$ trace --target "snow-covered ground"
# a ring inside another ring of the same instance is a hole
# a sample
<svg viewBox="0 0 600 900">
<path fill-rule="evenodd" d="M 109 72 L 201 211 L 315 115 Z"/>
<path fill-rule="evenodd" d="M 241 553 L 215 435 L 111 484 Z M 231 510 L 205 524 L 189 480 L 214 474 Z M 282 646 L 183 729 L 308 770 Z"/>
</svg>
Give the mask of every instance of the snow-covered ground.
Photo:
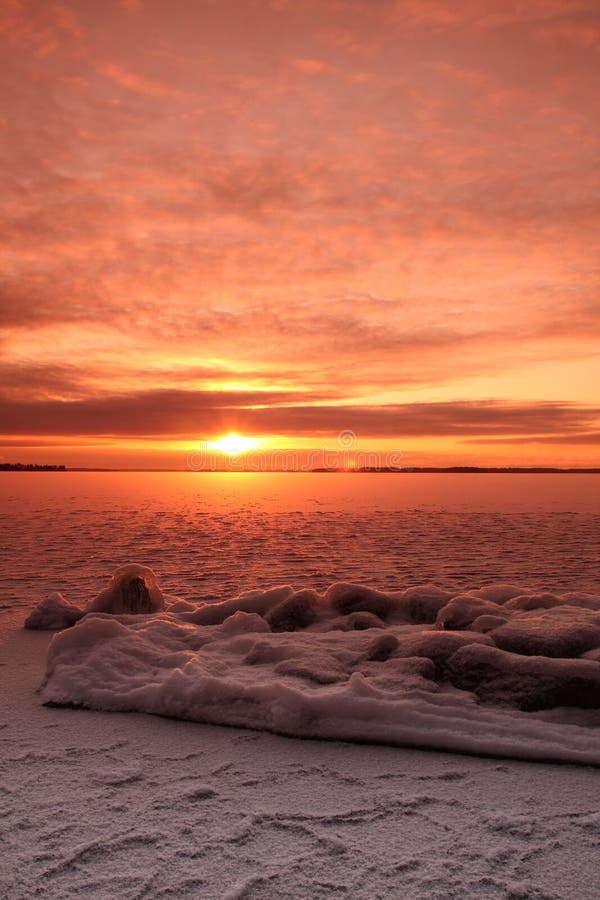
<svg viewBox="0 0 600 900">
<path fill-rule="evenodd" d="M 117 714 L 44 707 L 36 691 L 44 673 L 49 634 L 22 630 L 23 614 L 5 613 L 2 646 L 3 691 L 0 724 L 2 791 L 0 894 L 9 900 L 34 897 L 149 898 L 366 898 L 550 898 L 596 900 L 598 894 L 600 830 L 600 771 L 593 767 L 520 762 L 389 747 L 285 738 L 266 733 L 192 723 L 138 714 Z"/>
</svg>

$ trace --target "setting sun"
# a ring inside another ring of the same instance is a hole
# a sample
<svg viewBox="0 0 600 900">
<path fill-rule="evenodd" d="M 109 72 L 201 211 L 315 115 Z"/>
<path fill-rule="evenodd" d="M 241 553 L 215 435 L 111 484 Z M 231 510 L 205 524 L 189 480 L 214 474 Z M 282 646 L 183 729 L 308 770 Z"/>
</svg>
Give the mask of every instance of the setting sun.
<svg viewBox="0 0 600 900">
<path fill-rule="evenodd" d="M 216 441 L 211 442 L 209 446 L 213 449 L 230 456 L 237 456 L 256 448 L 260 443 L 259 439 L 242 436 L 235 434 L 229 434 Z"/>
</svg>

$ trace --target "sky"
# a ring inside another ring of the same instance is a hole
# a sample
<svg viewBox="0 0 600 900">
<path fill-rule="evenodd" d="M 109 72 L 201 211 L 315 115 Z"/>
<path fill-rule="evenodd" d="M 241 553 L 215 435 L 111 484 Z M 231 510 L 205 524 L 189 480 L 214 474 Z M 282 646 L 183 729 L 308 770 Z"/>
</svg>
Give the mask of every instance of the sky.
<svg viewBox="0 0 600 900">
<path fill-rule="evenodd" d="M 598 465 L 600 443 L 599 154 L 600 8 L 585 0 L 231 0 L 4 0 L 0 14 L 1 104 L 0 460 L 112 467 L 190 467 L 193 455 L 231 432 L 250 438 L 264 458 L 282 449 L 301 454 L 323 449 L 378 453 L 408 465 Z"/>
</svg>

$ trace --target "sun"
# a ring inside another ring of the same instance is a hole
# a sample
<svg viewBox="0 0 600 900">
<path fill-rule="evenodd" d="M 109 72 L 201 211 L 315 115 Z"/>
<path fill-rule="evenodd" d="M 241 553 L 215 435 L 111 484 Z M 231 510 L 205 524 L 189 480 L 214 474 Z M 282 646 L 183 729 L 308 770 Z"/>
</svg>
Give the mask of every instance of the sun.
<svg viewBox="0 0 600 900">
<path fill-rule="evenodd" d="M 211 448 L 229 456 L 238 456 L 256 447 L 261 443 L 258 439 L 242 436 L 237 434 L 231 433 L 215 441 L 210 444 Z"/>
</svg>

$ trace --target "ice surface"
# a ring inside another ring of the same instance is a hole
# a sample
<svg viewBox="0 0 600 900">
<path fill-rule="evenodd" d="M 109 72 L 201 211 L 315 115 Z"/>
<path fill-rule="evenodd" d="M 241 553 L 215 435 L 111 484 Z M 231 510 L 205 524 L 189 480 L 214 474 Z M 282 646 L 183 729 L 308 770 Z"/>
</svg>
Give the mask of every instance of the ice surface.
<svg viewBox="0 0 600 900">
<path fill-rule="evenodd" d="M 0 895 L 8 900 L 42 896 L 47 900 L 84 896 L 93 900 L 137 897 L 266 900 L 315 900 L 343 896 L 358 900 L 479 898 L 549 900 L 598 900 L 597 866 L 600 831 L 598 769 L 587 766 L 557 766 L 382 746 L 286 739 L 269 733 L 211 726 L 145 715 L 109 715 L 40 705 L 35 689 L 41 678 L 48 633 L 17 629 L 0 633 L 0 664 L 4 690 L 0 692 L 0 771 L 2 863 L 0 867 Z M 254 613 L 234 614 L 235 629 L 263 628 Z M 371 653 L 380 648 L 381 629 L 367 632 Z"/>
<path fill-rule="evenodd" d="M 289 586 L 251 591 L 222 602 L 198 604 L 164 601 L 151 570 L 131 566 L 118 569 L 111 587 L 89 605 L 87 614 L 72 628 L 57 634 L 50 645 L 42 694 L 46 703 L 125 711 L 140 711 L 210 723 L 242 726 L 296 736 L 427 747 L 475 753 L 600 764 L 600 663 L 593 652 L 600 647 L 600 613 L 593 608 L 571 605 L 572 597 L 542 595 L 540 609 L 510 603 L 513 598 L 528 596 L 523 590 L 496 585 L 447 597 L 429 585 L 389 593 L 350 583 L 336 583 L 323 593 Z M 137 600 L 125 615 L 130 580 L 143 578 L 149 598 L 165 606 L 153 615 L 140 612 Z M 437 608 L 435 624 L 423 624 L 422 620 Z M 483 619 L 492 623 L 488 631 L 480 628 Z M 118 611 L 118 615 L 97 611 L 98 607 Z"/>
<path fill-rule="evenodd" d="M 423 622 L 433 623 L 445 590 L 447 597 L 483 585 L 505 585 L 542 592 L 598 592 L 598 536 L 600 532 L 600 476 L 491 475 L 463 476 L 445 475 L 365 475 L 214 473 L 38 473 L 34 479 L 5 471 L 0 494 L 0 607 L 27 608 L 52 591 L 63 591 L 68 600 L 81 606 L 100 591 L 106 572 L 134 560 L 160 571 L 163 591 L 197 601 L 228 599 L 246 590 L 287 583 L 324 592 L 331 583 L 346 580 L 386 591 L 430 583 L 438 588 L 427 599 L 421 594 Z"/>
</svg>

